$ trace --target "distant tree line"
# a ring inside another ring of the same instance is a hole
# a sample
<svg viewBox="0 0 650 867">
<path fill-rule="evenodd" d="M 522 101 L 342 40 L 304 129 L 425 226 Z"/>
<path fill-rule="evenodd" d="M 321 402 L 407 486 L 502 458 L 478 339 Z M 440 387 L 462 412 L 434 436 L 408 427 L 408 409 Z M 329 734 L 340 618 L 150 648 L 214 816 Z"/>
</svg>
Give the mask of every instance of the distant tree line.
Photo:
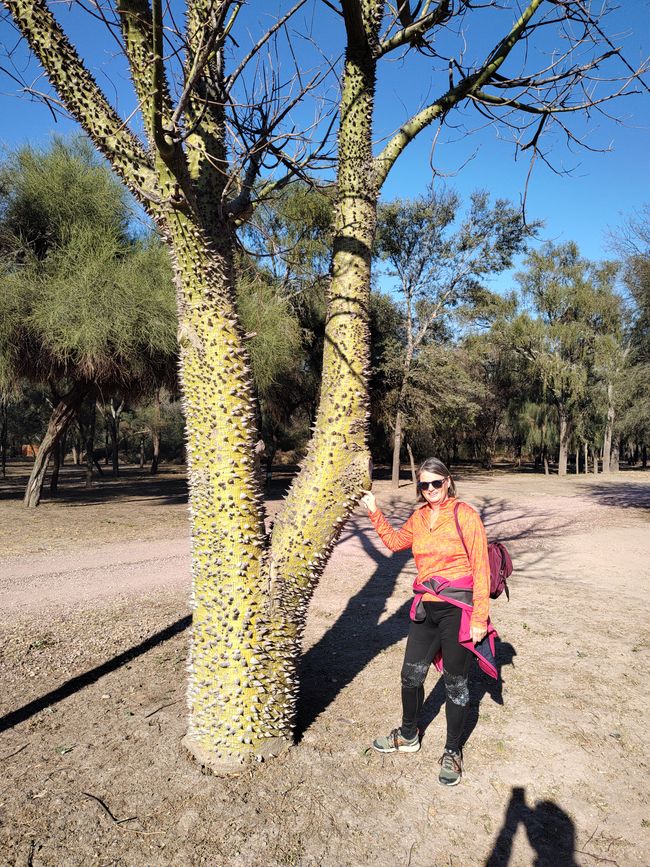
<svg viewBox="0 0 650 867">
<path fill-rule="evenodd" d="M 392 463 L 395 483 L 401 462 L 435 452 L 451 463 L 472 459 L 489 468 L 497 455 L 566 474 L 571 454 L 575 471 L 617 471 L 621 458 L 646 466 L 650 424 L 650 253 L 648 212 L 630 223 L 618 243 L 619 261 L 594 264 L 582 259 L 575 244 L 547 245 L 527 254 L 515 279 L 519 288 L 504 296 L 489 289 L 489 278 L 509 268 L 538 232 L 540 222 L 526 223 L 513 204 L 476 191 L 466 208 L 453 191 L 428 189 L 421 197 L 380 204 L 375 255 L 381 278 L 371 297 L 371 449 L 376 460 Z M 138 217 L 130 200 L 83 140 L 55 140 L 47 151 L 24 148 L 6 157 L 0 172 L 0 240 L 2 292 L 0 299 L 0 445 L 3 474 L 7 458 L 31 446 L 36 458 L 24 501 L 37 505 L 51 460 L 50 495 L 56 495 L 59 466 L 68 454 L 73 462 L 86 464 L 87 485 L 94 472 L 119 474 L 120 452 L 156 473 L 162 448 L 168 458 L 183 460 L 183 425 L 176 378 L 177 350 L 173 284 L 166 251 Z M 237 303 L 249 347 L 267 472 L 280 452 L 302 454 L 316 415 L 325 327 L 328 250 L 331 244 L 332 190 L 299 185 L 285 189 L 260 208 L 244 235 L 238 268 Z"/>
</svg>

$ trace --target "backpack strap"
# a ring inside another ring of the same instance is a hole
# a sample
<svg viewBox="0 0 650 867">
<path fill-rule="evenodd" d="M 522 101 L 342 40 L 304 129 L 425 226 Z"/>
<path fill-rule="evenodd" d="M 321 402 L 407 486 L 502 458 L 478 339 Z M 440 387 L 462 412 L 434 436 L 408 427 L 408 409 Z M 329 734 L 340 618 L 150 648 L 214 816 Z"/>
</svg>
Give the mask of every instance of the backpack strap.
<svg viewBox="0 0 650 867">
<path fill-rule="evenodd" d="M 460 525 L 458 517 L 458 511 L 460 504 L 459 502 L 456 502 L 454 509 L 454 515 L 455 523 L 457 531 L 469 560 L 469 552 L 466 545 Z"/>
</svg>

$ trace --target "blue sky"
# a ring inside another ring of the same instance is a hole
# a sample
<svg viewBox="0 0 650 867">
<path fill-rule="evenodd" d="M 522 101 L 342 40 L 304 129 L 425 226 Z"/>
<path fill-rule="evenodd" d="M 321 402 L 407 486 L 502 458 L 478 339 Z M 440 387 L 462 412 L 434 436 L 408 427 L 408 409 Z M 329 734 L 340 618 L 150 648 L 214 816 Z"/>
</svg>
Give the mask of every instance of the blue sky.
<svg viewBox="0 0 650 867">
<path fill-rule="evenodd" d="M 592 153 L 584 149 L 569 149 L 559 136 L 553 142 L 548 155 L 557 169 L 570 170 L 570 175 L 557 175 L 538 162 L 528 184 L 527 215 L 544 220 L 543 238 L 555 241 L 575 240 L 585 256 L 594 259 L 610 256 L 606 236 L 650 199 L 650 95 L 647 91 L 607 105 L 620 121 L 609 120 L 597 114 L 586 123 L 577 118 L 573 128 L 595 147 L 608 149 L 608 153 Z M 435 150 L 436 183 L 446 183 L 466 197 L 475 188 L 487 188 L 493 195 L 521 201 L 529 166 L 527 154 L 515 162 L 513 144 L 503 140 L 503 130 L 491 125 L 469 135 L 467 130 L 479 125 L 478 114 L 470 111 L 454 116 L 454 122 L 462 122 L 464 129 L 443 128 Z M 386 135 L 429 99 L 445 90 L 447 76 L 434 73 L 431 59 L 417 56 L 409 60 L 385 59 L 379 67 L 376 124 L 377 136 Z M 116 98 L 125 117 L 135 104 L 128 85 L 125 67 L 115 56 L 115 47 L 87 18 L 66 10 L 66 4 L 54 5 L 110 99 Z M 0 141 L 9 148 L 26 142 L 44 145 L 52 132 L 67 133 L 77 128 L 71 121 L 62 120 L 55 124 L 50 111 L 41 104 L 16 95 L 16 84 L 0 70 Z M 423 191 L 431 177 L 431 148 L 434 130 L 424 132 L 398 160 L 383 190 L 384 197 L 411 196 Z M 633 66 L 650 53 L 650 4 L 645 0 L 630 0 L 609 19 L 608 30 Z M 306 65 L 314 63 L 313 42 L 327 55 L 334 58 L 340 51 L 341 22 L 320 3 L 310 2 L 295 27 L 304 30 L 305 21 L 311 28 L 312 44 L 304 40 L 298 50 Z M 481 21 L 466 28 L 467 60 L 482 57 L 511 23 L 513 13 L 483 10 Z M 39 70 L 19 47 L 14 57 L 30 82 Z M 251 3 L 247 12 L 252 33 L 261 9 L 267 15 L 274 3 Z M 17 43 L 16 34 L 5 21 L 0 24 L 0 41 L 7 50 Z M 556 46 L 540 44 L 538 54 L 552 50 Z M 505 289 L 509 276 L 498 281 Z M 625 70 L 621 63 L 615 70 L 622 74 Z"/>
</svg>

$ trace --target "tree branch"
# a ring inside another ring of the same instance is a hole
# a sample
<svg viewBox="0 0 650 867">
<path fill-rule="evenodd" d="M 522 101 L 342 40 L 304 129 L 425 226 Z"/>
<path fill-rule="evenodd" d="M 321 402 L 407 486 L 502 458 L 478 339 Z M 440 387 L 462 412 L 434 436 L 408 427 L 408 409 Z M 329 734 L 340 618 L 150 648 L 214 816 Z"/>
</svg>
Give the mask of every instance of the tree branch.
<svg viewBox="0 0 650 867">
<path fill-rule="evenodd" d="M 418 134 L 435 120 L 441 117 L 460 101 L 487 83 L 503 64 L 543 0 L 532 0 L 528 6 L 506 36 L 498 44 L 492 51 L 480 69 L 464 78 L 456 85 L 451 87 L 444 95 L 412 117 L 407 123 L 403 125 L 374 160 L 374 170 L 378 190 L 382 186 L 395 162 L 407 146 Z"/>
<path fill-rule="evenodd" d="M 42 65 L 65 107 L 80 124 L 139 200 L 146 205 L 158 194 L 158 185 L 152 162 L 139 140 L 127 130 L 122 121 L 110 104 L 43 0 L 2 0 L 3 5 L 8 9 L 23 36 Z"/>
<path fill-rule="evenodd" d="M 437 25 L 442 23 L 450 17 L 449 0 L 440 0 L 436 9 L 429 13 L 424 15 L 414 22 L 406 26 L 391 37 L 381 42 L 375 52 L 375 57 L 378 58 L 408 43 L 415 46 L 427 32 Z"/>
</svg>

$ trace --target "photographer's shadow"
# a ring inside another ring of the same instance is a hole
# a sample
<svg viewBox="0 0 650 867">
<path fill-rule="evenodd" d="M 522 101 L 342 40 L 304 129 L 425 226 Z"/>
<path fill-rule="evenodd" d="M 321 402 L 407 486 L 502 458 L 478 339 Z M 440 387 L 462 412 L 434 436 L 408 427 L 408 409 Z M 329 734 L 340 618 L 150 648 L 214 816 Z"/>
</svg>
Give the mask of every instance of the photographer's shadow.
<svg viewBox="0 0 650 867">
<path fill-rule="evenodd" d="M 508 642 L 502 641 L 497 638 L 495 642 L 495 656 L 499 677 L 495 680 L 482 671 L 474 660 L 470 671 L 469 686 L 470 700 L 463 739 L 463 745 L 468 741 L 477 725 L 479 720 L 481 703 L 486 694 L 489 694 L 493 702 L 499 705 L 503 705 L 503 685 L 502 670 L 504 666 L 514 665 L 514 658 L 517 654 L 515 648 Z M 424 703 L 420 715 L 420 733 L 423 738 L 427 729 L 444 706 L 446 697 L 444 679 L 441 675 Z"/>
</svg>

